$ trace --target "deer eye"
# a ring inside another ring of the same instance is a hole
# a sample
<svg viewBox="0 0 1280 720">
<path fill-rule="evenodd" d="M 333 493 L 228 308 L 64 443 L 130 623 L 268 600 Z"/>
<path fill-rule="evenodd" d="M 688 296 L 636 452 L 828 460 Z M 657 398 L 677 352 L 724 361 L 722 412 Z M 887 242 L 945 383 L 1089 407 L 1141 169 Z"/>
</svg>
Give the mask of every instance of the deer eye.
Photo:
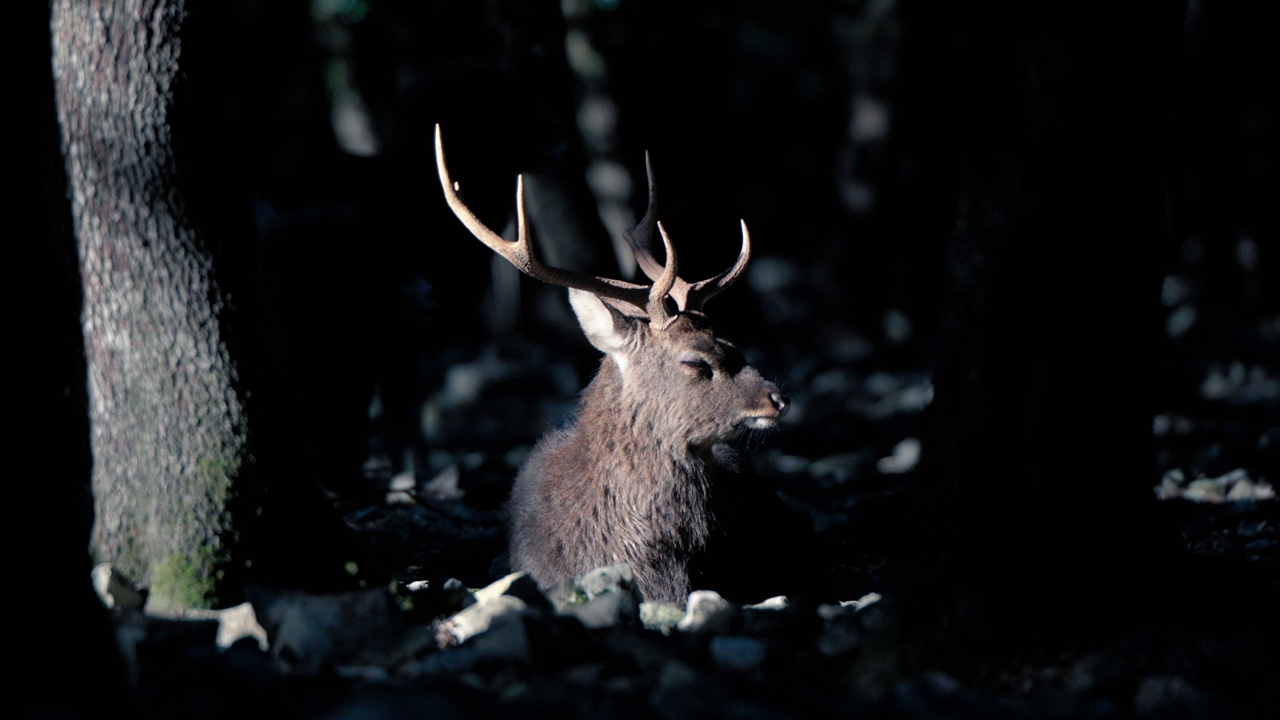
<svg viewBox="0 0 1280 720">
<path fill-rule="evenodd" d="M 694 358 L 681 361 L 683 365 L 696 371 L 701 378 L 706 379 L 711 379 L 714 373 L 712 366 L 706 360 L 699 358 Z"/>
</svg>

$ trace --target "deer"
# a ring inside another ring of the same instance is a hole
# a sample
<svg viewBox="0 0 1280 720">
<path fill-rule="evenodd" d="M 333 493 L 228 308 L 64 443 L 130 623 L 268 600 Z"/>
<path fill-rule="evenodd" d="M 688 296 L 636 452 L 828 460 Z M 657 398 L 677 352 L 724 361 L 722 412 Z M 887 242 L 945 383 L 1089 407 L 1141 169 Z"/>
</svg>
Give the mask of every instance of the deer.
<svg viewBox="0 0 1280 720">
<path fill-rule="evenodd" d="M 789 410 L 791 399 L 750 364 L 736 346 L 715 334 L 703 310 L 707 301 L 723 292 L 744 274 L 752 249 L 745 220 L 741 220 L 742 243 L 738 258 L 727 271 L 692 283 L 678 277 L 677 253 L 657 213 L 655 176 L 647 154 L 648 207 L 638 225 L 622 233 L 648 285 L 543 265 L 535 256 L 525 213 L 522 175 L 516 181 L 516 241 L 509 241 L 488 227 L 464 204 L 447 168 L 439 124 L 434 128 L 437 169 L 448 207 L 477 240 L 533 279 L 568 289 L 569 303 L 588 342 L 604 355 L 598 370 L 581 394 L 572 420 L 540 437 L 516 474 L 508 504 L 509 562 L 513 571 L 525 572 L 545 591 L 598 568 L 623 563 L 630 565 L 636 588 L 644 600 L 684 605 L 692 588 L 688 563 L 705 547 L 716 526 L 707 504 L 715 487 L 740 471 L 733 443 L 747 432 L 773 430 Z M 654 226 L 661 237 L 666 259 L 659 263 L 652 251 Z"/>
</svg>

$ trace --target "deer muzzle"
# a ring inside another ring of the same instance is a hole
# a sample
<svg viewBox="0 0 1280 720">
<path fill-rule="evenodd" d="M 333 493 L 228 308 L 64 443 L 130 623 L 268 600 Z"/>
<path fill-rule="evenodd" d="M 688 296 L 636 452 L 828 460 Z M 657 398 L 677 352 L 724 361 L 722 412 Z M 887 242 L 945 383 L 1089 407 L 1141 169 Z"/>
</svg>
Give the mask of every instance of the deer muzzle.
<svg viewBox="0 0 1280 720">
<path fill-rule="evenodd" d="M 746 415 L 744 423 L 749 429 L 770 429 L 776 426 L 781 418 L 787 414 L 791 403 L 790 397 L 773 387 L 767 394 L 768 405 Z"/>
</svg>

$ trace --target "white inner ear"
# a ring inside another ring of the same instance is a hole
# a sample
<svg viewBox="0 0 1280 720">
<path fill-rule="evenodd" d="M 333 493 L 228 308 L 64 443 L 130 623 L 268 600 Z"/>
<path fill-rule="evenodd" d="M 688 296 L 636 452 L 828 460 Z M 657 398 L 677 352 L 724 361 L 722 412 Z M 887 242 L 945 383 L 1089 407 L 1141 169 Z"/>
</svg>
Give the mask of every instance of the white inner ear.
<svg viewBox="0 0 1280 720">
<path fill-rule="evenodd" d="M 592 345 L 612 358 L 624 371 L 627 366 L 626 348 L 630 339 L 633 321 L 612 308 L 595 295 L 585 291 L 569 288 L 570 302 L 584 334 Z"/>
</svg>

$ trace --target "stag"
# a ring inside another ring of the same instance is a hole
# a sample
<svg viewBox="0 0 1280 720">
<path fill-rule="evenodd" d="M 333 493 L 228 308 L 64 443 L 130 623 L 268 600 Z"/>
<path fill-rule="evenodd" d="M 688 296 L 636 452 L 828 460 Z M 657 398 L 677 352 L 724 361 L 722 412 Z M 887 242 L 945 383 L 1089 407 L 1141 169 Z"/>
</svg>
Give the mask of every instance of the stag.
<svg viewBox="0 0 1280 720">
<path fill-rule="evenodd" d="M 477 239 L 530 277 L 568 289 L 570 304 L 588 341 L 604 355 L 599 370 L 580 397 L 574 421 L 541 437 L 518 473 L 510 499 L 510 562 L 514 570 L 526 572 L 546 589 L 602 566 L 628 562 L 644 599 L 684 604 L 690 591 L 689 561 L 704 548 L 715 527 L 707 503 L 717 481 L 738 471 L 731 443 L 747 431 L 773 429 L 789 409 L 790 399 L 750 365 L 736 347 L 713 333 L 702 307 L 741 277 L 750 257 L 750 238 L 743 220 L 741 253 L 728 271 L 693 284 L 677 276 L 677 255 L 664 226 L 656 220 L 656 189 L 647 155 L 648 208 L 639 225 L 623 234 L 650 284 L 639 284 L 542 265 L 534 254 L 525 215 L 522 178 L 516 185 L 517 239 L 509 242 L 484 224 L 462 201 L 446 167 L 439 125 L 435 137 L 439 177 L 450 209 Z M 658 262 L 651 250 L 655 225 L 665 248 L 665 262 Z"/>
</svg>

